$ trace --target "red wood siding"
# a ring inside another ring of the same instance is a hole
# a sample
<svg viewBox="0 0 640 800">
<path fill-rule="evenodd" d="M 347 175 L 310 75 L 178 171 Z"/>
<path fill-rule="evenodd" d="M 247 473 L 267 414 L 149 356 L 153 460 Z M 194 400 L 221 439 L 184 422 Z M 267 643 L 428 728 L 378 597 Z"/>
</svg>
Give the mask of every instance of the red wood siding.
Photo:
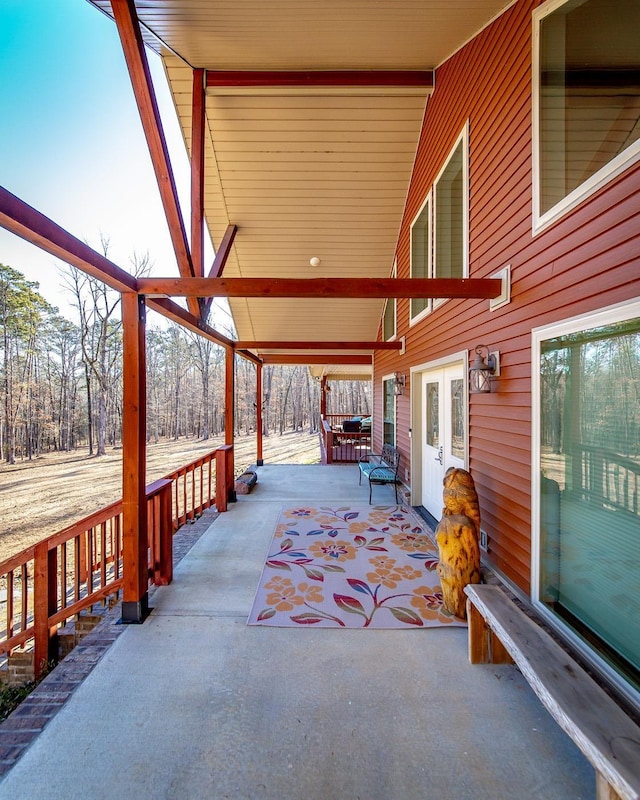
<svg viewBox="0 0 640 800">
<path fill-rule="evenodd" d="M 538 0 L 519 1 L 436 71 L 435 91 L 429 101 L 397 248 L 398 278 L 410 276 L 410 226 L 464 124 L 469 121 L 470 209 L 469 251 L 470 277 L 487 277 L 508 263 L 512 271 L 512 303 L 492 313 L 486 301 L 449 300 L 416 325 L 409 327 L 409 301 L 398 301 L 397 336 L 406 336 L 406 354 L 382 353 L 375 356 L 375 444 L 381 441 L 381 376 L 398 371 L 407 374 L 406 394 L 397 399 L 397 443 L 403 454 L 402 473 L 410 467 L 410 368 L 483 343 L 501 351 L 501 374 L 491 394 L 470 397 L 469 467 L 480 495 L 483 527 L 489 535 L 490 557 L 497 567 L 527 593 L 530 589 L 531 495 L 531 329 L 602 308 L 640 295 L 640 165 L 629 169 L 544 232 L 532 237 L 531 16 Z"/>
</svg>

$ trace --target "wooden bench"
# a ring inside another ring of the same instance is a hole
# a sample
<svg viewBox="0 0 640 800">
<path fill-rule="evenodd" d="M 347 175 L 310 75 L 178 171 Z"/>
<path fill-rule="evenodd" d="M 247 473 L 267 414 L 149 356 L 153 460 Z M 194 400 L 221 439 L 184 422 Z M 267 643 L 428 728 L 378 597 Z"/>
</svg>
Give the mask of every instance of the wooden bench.
<svg viewBox="0 0 640 800">
<path fill-rule="evenodd" d="M 398 478 L 399 458 L 399 451 L 393 446 L 385 444 L 380 454 L 376 454 L 370 453 L 358 460 L 359 472 L 359 485 L 364 474 L 368 479 L 369 483 L 369 502 L 371 505 L 372 491 L 372 484 L 393 484 L 395 491 L 395 499 L 397 504 L 398 500 L 397 486 L 400 482 Z"/>
<path fill-rule="evenodd" d="M 638 800 L 640 796 L 640 729 L 621 708 L 570 656 L 556 641 L 522 611 L 497 585 L 468 585 L 465 589 L 467 602 L 470 663 L 515 663 L 545 707 L 564 731 L 570 736 L 596 770 L 596 797 L 600 800 Z"/>
</svg>

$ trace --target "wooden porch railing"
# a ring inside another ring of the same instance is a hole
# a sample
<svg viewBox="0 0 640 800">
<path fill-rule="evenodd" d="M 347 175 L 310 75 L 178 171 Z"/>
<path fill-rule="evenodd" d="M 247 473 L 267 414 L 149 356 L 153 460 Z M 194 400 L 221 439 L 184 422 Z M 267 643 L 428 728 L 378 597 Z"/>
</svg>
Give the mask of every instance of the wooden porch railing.
<svg viewBox="0 0 640 800">
<path fill-rule="evenodd" d="M 583 498 L 596 505 L 616 508 L 637 516 L 640 512 L 640 464 L 613 451 L 598 447 L 584 445 L 576 447 L 575 459 L 578 463 L 578 468 L 573 470 L 573 490 Z"/>
<path fill-rule="evenodd" d="M 107 506 L 10 558 L 0 564 L 0 656 L 9 654 L 18 648 L 33 648 L 36 678 L 51 660 L 56 660 L 56 635 L 58 628 L 82 611 L 118 592 L 122 585 L 122 500 Z M 166 585 L 172 581 L 172 534 L 184 521 L 193 519 L 220 498 L 217 509 L 225 512 L 227 499 L 233 486 L 233 475 L 230 469 L 232 446 L 224 446 L 192 462 L 147 486 L 148 546 L 149 580 L 156 585 Z"/>
<path fill-rule="evenodd" d="M 327 464 L 338 463 L 354 463 L 371 450 L 371 433 L 353 432 L 345 433 L 333 430 L 328 420 L 324 419 L 322 423 L 322 444 L 324 452 L 324 459 Z M 352 415 L 326 415 L 333 417 L 341 416 L 343 420 L 349 419 Z"/>
<path fill-rule="evenodd" d="M 342 424 L 346 420 L 351 419 L 356 416 L 363 418 L 363 419 L 370 416 L 370 413 L 366 412 L 358 412 L 356 413 L 325 414 L 324 419 L 328 422 L 331 427 L 335 427 Z"/>
</svg>

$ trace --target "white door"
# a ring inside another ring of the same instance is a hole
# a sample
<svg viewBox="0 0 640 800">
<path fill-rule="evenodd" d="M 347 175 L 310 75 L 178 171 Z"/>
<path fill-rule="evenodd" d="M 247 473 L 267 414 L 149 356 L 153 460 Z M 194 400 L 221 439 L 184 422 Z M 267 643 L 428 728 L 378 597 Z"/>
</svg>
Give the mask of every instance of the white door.
<svg viewBox="0 0 640 800">
<path fill-rule="evenodd" d="M 442 482 L 446 470 L 451 467 L 465 468 L 466 442 L 465 386 L 463 364 L 459 363 L 422 373 L 422 504 L 436 519 L 440 519 L 443 506 L 442 492 L 443 488 Z"/>
</svg>

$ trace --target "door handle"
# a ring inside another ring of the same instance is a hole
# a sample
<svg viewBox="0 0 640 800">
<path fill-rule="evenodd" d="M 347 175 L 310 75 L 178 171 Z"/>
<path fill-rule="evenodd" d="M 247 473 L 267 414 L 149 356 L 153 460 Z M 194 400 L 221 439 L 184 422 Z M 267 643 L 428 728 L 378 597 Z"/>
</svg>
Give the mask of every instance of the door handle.
<svg viewBox="0 0 640 800">
<path fill-rule="evenodd" d="M 438 455 L 433 459 L 437 461 L 442 465 L 443 465 L 443 446 L 440 446 L 439 450 L 438 451 Z"/>
</svg>

